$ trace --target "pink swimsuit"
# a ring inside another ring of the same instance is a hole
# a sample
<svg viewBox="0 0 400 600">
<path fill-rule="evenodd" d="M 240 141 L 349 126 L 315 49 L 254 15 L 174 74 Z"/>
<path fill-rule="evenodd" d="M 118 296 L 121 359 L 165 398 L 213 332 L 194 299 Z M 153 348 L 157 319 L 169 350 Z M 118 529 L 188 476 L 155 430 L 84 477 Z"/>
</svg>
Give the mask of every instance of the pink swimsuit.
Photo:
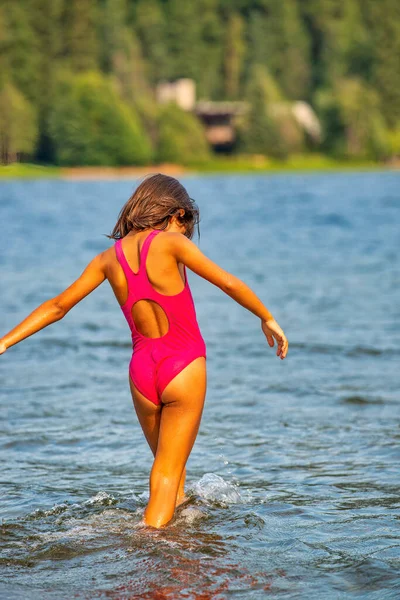
<svg viewBox="0 0 400 600">
<path fill-rule="evenodd" d="M 198 325 L 193 299 L 187 278 L 186 267 L 184 265 L 185 281 L 185 287 L 180 293 L 170 296 L 162 294 L 155 290 L 149 281 L 146 270 L 146 260 L 151 241 L 161 230 L 152 230 L 145 240 L 140 251 L 140 264 L 138 272 L 134 273 L 130 267 L 123 252 L 121 240 L 116 240 L 115 249 L 117 258 L 125 274 L 128 287 L 128 297 L 125 304 L 121 307 L 132 333 L 133 353 L 129 366 L 129 373 L 134 384 L 141 393 L 155 404 L 161 404 L 161 395 L 168 383 L 190 363 L 197 358 L 202 356 L 206 358 L 206 346 Z M 169 321 L 169 328 L 166 334 L 157 338 L 152 338 L 145 336 L 138 331 L 133 320 L 131 311 L 134 304 L 140 300 L 150 299 L 158 303 L 164 311 Z"/>
</svg>

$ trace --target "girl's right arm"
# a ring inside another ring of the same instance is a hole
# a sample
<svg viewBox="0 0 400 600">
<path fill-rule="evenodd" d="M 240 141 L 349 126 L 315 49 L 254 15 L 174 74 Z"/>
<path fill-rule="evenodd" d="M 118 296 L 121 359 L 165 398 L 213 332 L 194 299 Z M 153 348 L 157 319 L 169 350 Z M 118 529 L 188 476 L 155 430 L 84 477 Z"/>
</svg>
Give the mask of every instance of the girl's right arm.
<svg viewBox="0 0 400 600">
<path fill-rule="evenodd" d="M 284 333 L 270 312 L 250 287 L 237 277 L 223 269 L 214 262 L 204 255 L 194 243 L 181 233 L 170 232 L 169 235 L 171 252 L 178 262 L 185 264 L 189 269 L 218 287 L 237 302 L 251 312 L 261 319 L 261 326 L 264 333 L 270 346 L 274 346 L 274 337 L 277 341 L 278 346 L 277 354 L 282 360 L 286 357 L 288 349 L 288 342 Z"/>
</svg>

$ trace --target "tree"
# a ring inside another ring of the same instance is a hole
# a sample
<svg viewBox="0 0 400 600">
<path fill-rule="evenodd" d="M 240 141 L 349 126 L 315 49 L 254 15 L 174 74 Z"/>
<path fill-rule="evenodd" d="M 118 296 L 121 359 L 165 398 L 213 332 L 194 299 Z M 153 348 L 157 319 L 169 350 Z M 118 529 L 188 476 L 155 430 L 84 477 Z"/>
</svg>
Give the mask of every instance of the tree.
<svg viewBox="0 0 400 600">
<path fill-rule="evenodd" d="M 119 48 L 115 50 L 112 59 L 112 71 L 113 77 L 117 83 L 121 98 L 130 105 L 145 101 L 151 102 L 153 98 L 153 94 L 147 79 L 147 74 L 146 65 L 141 52 L 140 44 L 134 32 L 124 28 L 120 34 Z"/>
<path fill-rule="evenodd" d="M 148 72 L 150 80 L 153 84 L 164 78 L 169 74 L 168 69 L 169 62 L 166 32 L 166 17 L 160 4 L 157 0 L 138 0 L 134 14 L 134 23 L 142 48 L 144 57 L 148 62 Z"/>
<path fill-rule="evenodd" d="M 96 0 L 65 0 L 63 8 L 63 50 L 64 56 L 68 59 L 69 65 L 72 71 L 83 71 L 97 68 L 99 60 L 99 51 L 97 35 L 98 16 Z"/>
<path fill-rule="evenodd" d="M 217 99 L 224 96 L 223 81 L 223 41 L 224 27 L 222 23 L 218 9 L 219 0 L 198 0 L 201 21 L 200 25 L 201 29 L 200 60 L 202 67 L 198 73 L 197 88 L 198 97 L 208 99 Z"/>
<path fill-rule="evenodd" d="M 309 40 L 298 10 L 298 3 L 294 0 L 260 0 L 250 13 L 247 39 L 249 47 L 249 65 L 260 64 L 266 66 L 277 81 L 285 94 L 292 99 L 304 99 L 309 96 L 310 84 Z"/>
<path fill-rule="evenodd" d="M 58 85 L 57 101 L 53 108 L 50 124 L 56 150 L 56 159 L 58 164 L 71 165 L 115 165 L 146 164 L 151 158 L 151 150 L 149 141 L 135 113 L 125 103 L 120 100 L 112 84 L 98 72 L 87 72 L 76 76 L 63 74 Z"/>
<path fill-rule="evenodd" d="M 238 97 L 240 81 L 241 78 L 242 64 L 245 47 L 243 37 L 243 21 L 239 14 L 235 13 L 231 13 L 228 18 L 225 40 L 224 51 L 224 84 L 226 98 L 234 99 Z"/>
<path fill-rule="evenodd" d="M 188 77 L 198 81 L 200 73 L 202 69 L 201 58 L 201 16 L 199 8 L 198 0 L 169 0 L 166 6 L 166 26 L 168 50 L 168 62 L 164 77 L 171 78 Z"/>
<path fill-rule="evenodd" d="M 369 158 L 378 159 L 387 157 L 389 153 L 388 140 L 388 134 L 384 120 L 379 107 L 379 98 L 376 92 L 359 78 L 345 78 L 336 82 L 334 89 L 321 91 L 317 97 L 317 104 L 324 128 L 325 138 L 323 149 L 340 157 L 355 158 Z"/>
<path fill-rule="evenodd" d="M 184 164 L 199 163 L 208 160 L 210 156 L 209 148 L 204 129 L 202 125 L 195 115 L 184 111 L 172 103 L 165 106 L 160 110 L 159 119 L 159 132 L 157 158 L 158 162 L 170 162 Z"/>
<path fill-rule="evenodd" d="M 400 158 L 400 122 L 394 128 L 389 131 L 388 136 L 388 145 L 389 155 L 392 159 L 393 157 Z"/>
<path fill-rule="evenodd" d="M 312 50 L 313 70 L 313 88 L 332 87 L 338 79 L 350 76 L 363 77 L 367 82 L 370 78 L 373 55 L 373 44 L 361 10 L 360 0 L 305 0 L 299 5 L 307 28 Z"/>
<path fill-rule="evenodd" d="M 113 71 L 115 56 L 125 51 L 128 30 L 127 25 L 127 0 L 102 0 L 98 10 L 98 15 L 99 49 L 99 60 L 102 72 L 109 73 Z"/>
<path fill-rule="evenodd" d="M 381 100 L 381 106 L 384 117 L 389 126 L 394 127 L 400 119 L 400 5 L 397 0 L 382 0 L 378 1 L 366 0 L 362 5 L 374 48 L 372 70 L 371 83 L 379 93 Z"/>
<path fill-rule="evenodd" d="M 6 81 L 0 89 L 0 155 L 1 163 L 7 164 L 18 159 L 21 154 L 33 155 L 38 134 L 35 111 L 30 103 L 12 83 Z"/>
<path fill-rule="evenodd" d="M 250 110 L 241 132 L 240 133 L 241 145 L 245 151 L 254 154 L 261 154 L 273 156 L 277 158 L 285 158 L 288 154 L 288 148 L 283 137 L 281 136 L 278 124 L 272 115 L 271 107 L 282 101 L 282 95 L 276 83 L 266 68 L 260 65 L 254 65 L 252 72 L 247 88 L 247 99 L 250 105 Z"/>
<path fill-rule="evenodd" d="M 38 112 L 39 138 L 36 153 L 36 159 L 49 163 L 54 162 L 54 150 L 49 132 L 49 116 L 55 101 L 54 95 L 56 78 L 60 68 L 60 60 L 62 47 L 61 34 L 62 28 L 61 21 L 63 0 L 26 0 L 32 27 L 35 33 L 35 43 L 33 51 L 38 53 L 38 67 L 30 76 L 36 80 L 36 92 L 35 105 Z"/>
<path fill-rule="evenodd" d="M 36 103 L 40 95 L 40 88 L 37 77 L 33 76 L 40 69 L 40 53 L 37 46 L 36 39 L 36 35 L 31 22 L 31 14 L 28 9 L 27 2 L 6 2 L 1 6 L 0 25 L 0 38 L 3 37 L 4 50 L 7 60 L 7 71 L 10 78 L 22 94 L 32 103 Z M 0 71 L 4 72 L 0 64 Z"/>
<path fill-rule="evenodd" d="M 0 4 L 0 91 L 3 85 L 5 84 L 9 77 L 9 47 L 10 41 L 6 23 L 5 18 L 4 9 Z"/>
</svg>

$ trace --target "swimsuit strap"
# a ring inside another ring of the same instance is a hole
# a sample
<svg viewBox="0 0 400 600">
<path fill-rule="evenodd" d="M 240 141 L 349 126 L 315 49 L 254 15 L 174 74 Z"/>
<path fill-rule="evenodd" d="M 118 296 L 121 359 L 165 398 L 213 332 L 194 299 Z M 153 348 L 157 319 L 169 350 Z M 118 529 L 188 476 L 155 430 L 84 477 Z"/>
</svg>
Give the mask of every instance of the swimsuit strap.
<svg viewBox="0 0 400 600">
<path fill-rule="evenodd" d="M 139 262 L 139 269 L 137 273 L 138 274 L 142 271 L 143 271 L 147 278 L 146 270 L 146 266 L 145 268 L 148 253 L 150 244 L 152 240 L 161 230 L 153 230 L 146 238 L 144 242 L 140 251 Z"/>
<path fill-rule="evenodd" d="M 118 239 L 115 244 L 115 250 L 118 261 L 120 264 L 123 270 L 125 275 L 128 282 L 129 284 L 129 279 L 132 277 L 133 271 L 131 270 L 129 265 L 123 252 L 121 244 L 121 239 Z"/>
<path fill-rule="evenodd" d="M 144 269 L 145 272 L 145 266 L 150 243 L 153 238 L 156 234 L 160 233 L 160 230 L 153 230 L 146 238 L 144 242 L 140 251 L 139 260 L 139 270 L 135 273 L 131 268 L 127 260 L 122 248 L 122 240 L 118 239 L 115 244 L 115 249 L 117 258 L 125 274 L 128 284 L 128 285 L 133 281 L 134 277 L 138 276 Z"/>
</svg>

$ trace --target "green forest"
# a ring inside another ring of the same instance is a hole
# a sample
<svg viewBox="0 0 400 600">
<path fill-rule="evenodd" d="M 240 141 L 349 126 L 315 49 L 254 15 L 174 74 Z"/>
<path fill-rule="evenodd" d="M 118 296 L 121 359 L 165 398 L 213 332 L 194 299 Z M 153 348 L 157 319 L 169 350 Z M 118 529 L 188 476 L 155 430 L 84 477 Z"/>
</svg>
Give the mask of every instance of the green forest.
<svg viewBox="0 0 400 600">
<path fill-rule="evenodd" d="M 393 0 L 0 0 L 0 153 L 3 164 L 16 161 L 55 165 L 141 165 L 164 162 L 193 164 L 211 160 L 213 152 L 206 139 L 204 129 L 197 116 L 172 104 L 157 104 L 154 92 L 159 81 L 189 78 L 195 80 L 197 100 L 244 101 L 249 108 L 237 123 L 237 137 L 231 152 L 236 155 L 264 155 L 284 160 L 294 154 L 318 153 L 340 159 L 366 159 L 385 161 L 400 155 L 400 1 Z M 319 120 L 322 133 L 317 141 L 307 134 L 293 117 L 292 104 L 299 101 L 309 104 Z"/>
</svg>

